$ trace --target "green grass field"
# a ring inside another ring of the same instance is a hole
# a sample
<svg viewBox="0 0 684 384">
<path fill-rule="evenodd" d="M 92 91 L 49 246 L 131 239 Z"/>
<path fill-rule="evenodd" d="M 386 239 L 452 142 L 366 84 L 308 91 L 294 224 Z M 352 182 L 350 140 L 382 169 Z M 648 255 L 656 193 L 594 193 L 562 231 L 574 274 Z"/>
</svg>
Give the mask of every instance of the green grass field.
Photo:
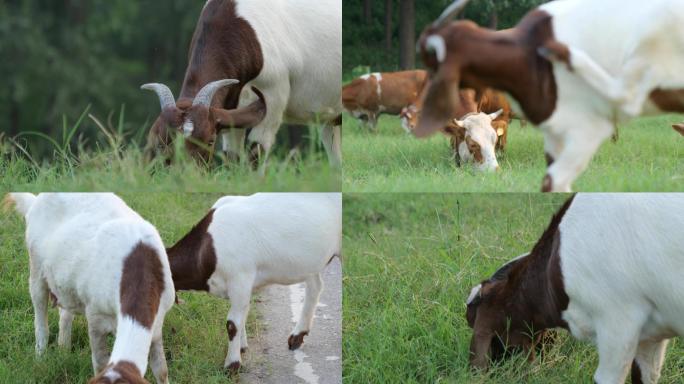
<svg viewBox="0 0 684 384">
<path fill-rule="evenodd" d="M 2 213 L 0 219 L 0 294 L 0 383 L 35 383 L 56 384 L 84 383 L 92 374 L 92 368 L 85 316 L 76 316 L 74 323 L 71 350 L 63 350 L 57 347 L 58 309 L 49 309 L 50 339 L 48 350 L 43 358 L 37 360 L 34 356 L 33 310 L 28 289 L 29 261 L 24 242 L 25 223 L 19 215 L 12 213 Z M 164 326 L 164 341 L 169 369 L 169 378 L 172 383 L 231 383 L 222 370 L 228 340 L 225 328 L 225 320 L 229 305 L 228 301 L 211 297 L 207 294 L 196 292 L 183 292 L 178 295 L 187 302 L 183 305 L 175 305 L 167 314 Z M 180 238 L 206 214 L 219 195 L 176 193 L 128 193 L 120 195 L 130 206 L 158 228 L 165 243 L 168 247 Z M 256 311 L 252 309 L 248 326 L 249 338 L 256 336 L 258 331 L 255 319 Z M 150 372 L 146 378 L 155 382 Z"/>
<path fill-rule="evenodd" d="M 330 166 L 319 139 L 318 129 L 311 127 L 303 136 L 303 145 L 296 156 L 290 155 L 286 144 L 280 142 L 287 137 L 287 127 L 282 128 L 264 174 L 244 162 L 237 164 L 231 163 L 218 153 L 209 166 L 199 165 L 185 153 L 182 140 L 175 140 L 175 157 L 171 166 L 165 166 L 162 161 L 145 162 L 142 149 L 143 137 L 149 129 L 137 127 L 124 121 L 123 109 L 117 123 L 108 122 L 107 127 L 94 117 L 86 118 L 87 108 L 76 122 L 63 121 L 61 137 L 51 137 L 39 132 L 26 132 L 14 137 L 7 137 L 0 133 L 0 191 L 145 191 L 168 191 L 249 193 L 257 191 L 341 191 L 341 171 Z"/>
<path fill-rule="evenodd" d="M 471 288 L 513 257 L 530 250 L 547 225 L 552 215 L 565 199 L 565 194 L 346 194 L 344 204 L 343 374 L 345 383 L 539 383 L 591 383 L 598 356 L 590 344 L 574 340 L 564 331 L 558 331 L 557 343 L 545 348 L 544 359 L 530 364 L 521 356 L 484 373 L 474 373 L 468 366 L 470 331 L 465 318 L 465 301 Z M 679 338 L 671 342 L 660 383 L 681 383 L 684 376 L 684 346 Z"/>
<path fill-rule="evenodd" d="M 343 188 L 346 192 L 539 192 L 546 167 L 544 157 L 542 132 L 530 125 L 523 130 L 515 120 L 509 130 L 507 151 L 498 158 L 502 171 L 494 174 L 482 174 L 466 164 L 461 168 L 456 167 L 451 157 L 451 150 L 446 137 L 440 133 L 422 141 L 405 134 L 397 117 L 383 116 L 379 122 L 377 132 L 370 132 L 349 115 L 344 115 L 343 166 Z M 682 191 L 684 187 L 684 139 L 670 127 L 671 123 L 681 121 L 681 116 L 669 115 L 637 119 L 619 129 L 619 139 L 617 143 L 605 142 L 588 167 L 573 185 L 575 191 Z"/>
</svg>

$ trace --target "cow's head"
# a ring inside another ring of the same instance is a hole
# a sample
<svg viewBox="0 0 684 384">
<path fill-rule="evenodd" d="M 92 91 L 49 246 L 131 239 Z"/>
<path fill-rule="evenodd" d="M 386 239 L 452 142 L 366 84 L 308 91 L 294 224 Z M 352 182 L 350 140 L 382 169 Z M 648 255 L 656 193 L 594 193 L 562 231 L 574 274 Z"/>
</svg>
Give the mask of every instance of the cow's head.
<svg viewBox="0 0 684 384">
<path fill-rule="evenodd" d="M 148 158 L 162 156 L 167 159 L 171 159 L 173 148 L 172 143 L 176 133 L 181 133 L 186 138 L 185 145 L 186 149 L 194 158 L 208 162 L 211 158 L 216 138 L 220 128 L 252 128 L 262 121 L 266 113 L 266 104 L 263 94 L 256 88 L 252 86 L 252 91 L 258 96 L 258 100 L 245 107 L 230 110 L 216 107 L 212 107 L 212 101 L 217 91 L 226 86 L 238 83 L 237 80 L 226 79 L 212 82 L 204 86 L 197 94 L 193 100 L 185 99 L 180 99 L 176 102 L 172 92 L 166 85 L 157 83 L 142 85 L 142 89 L 154 91 L 159 96 L 162 112 L 150 131 L 145 152 Z"/>
<path fill-rule="evenodd" d="M 402 127 L 407 133 L 411 133 L 414 130 L 418 120 L 419 110 L 418 108 L 414 103 L 402 108 L 400 115 L 401 123 Z"/>
<path fill-rule="evenodd" d="M 460 157 L 463 161 L 472 162 L 477 169 L 481 171 L 494 171 L 499 169 L 495 151 L 497 141 L 499 136 L 503 134 L 503 129 L 498 129 L 502 134 L 498 134 L 492 123 L 503 111 L 503 109 L 491 114 L 481 113 L 470 113 L 459 119 L 452 120 L 457 129 L 465 130 L 462 134 L 464 137 L 457 149 Z"/>
<path fill-rule="evenodd" d="M 544 334 L 543 330 L 531 330 L 528 322 L 529 316 L 516 294 L 517 290 L 511 287 L 511 280 L 515 280 L 517 276 L 511 276 L 512 272 L 517 264 L 523 261 L 527 254 L 520 256 L 501 267 L 492 277 L 472 289 L 467 301 L 466 317 L 468 324 L 473 330 L 470 346 L 470 362 L 472 366 L 479 368 L 486 368 L 490 360 L 497 361 L 518 352 L 524 352 L 529 353 L 539 342 Z M 534 359 L 534 353 L 530 353 L 529 358 Z"/>
</svg>

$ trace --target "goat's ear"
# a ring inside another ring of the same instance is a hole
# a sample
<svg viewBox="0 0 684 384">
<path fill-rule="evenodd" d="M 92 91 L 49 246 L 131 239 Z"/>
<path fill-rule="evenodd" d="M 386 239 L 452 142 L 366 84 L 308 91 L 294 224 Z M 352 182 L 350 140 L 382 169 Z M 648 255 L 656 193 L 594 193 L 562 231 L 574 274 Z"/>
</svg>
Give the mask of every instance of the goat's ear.
<svg viewBox="0 0 684 384">
<path fill-rule="evenodd" d="M 219 108 L 211 108 L 212 114 L 218 125 L 226 127 L 247 129 L 256 126 L 265 118 L 267 110 L 266 102 L 263 93 L 256 88 L 252 87 L 253 92 L 258 96 L 258 100 L 245 107 L 230 110 Z"/>
<path fill-rule="evenodd" d="M 684 136 L 684 123 L 679 123 L 681 124 L 673 124 L 672 126 L 674 130 Z"/>
<path fill-rule="evenodd" d="M 414 133 L 416 137 L 425 137 L 443 128 L 453 116 L 454 111 L 460 104 L 459 92 L 460 70 L 459 63 L 447 54 L 445 61 L 441 63 L 438 70 L 430 80 L 427 86 L 427 91 L 422 102 L 422 109 L 420 117 Z"/>
</svg>

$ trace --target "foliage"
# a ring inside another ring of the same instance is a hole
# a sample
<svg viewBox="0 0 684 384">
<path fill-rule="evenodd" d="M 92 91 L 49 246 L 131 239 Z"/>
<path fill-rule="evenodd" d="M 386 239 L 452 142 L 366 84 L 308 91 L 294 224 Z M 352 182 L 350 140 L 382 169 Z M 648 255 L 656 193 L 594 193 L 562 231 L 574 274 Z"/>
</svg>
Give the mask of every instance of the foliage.
<svg viewBox="0 0 684 384">
<path fill-rule="evenodd" d="M 193 30 L 203 3 L 180 0 L 155 1 L 99 0 L 44 1 L 36 0 L 10 1 L 0 2 L 0 67 L 4 79 L 10 79 L 0 92 L 0 130 L 11 137 L 21 132 L 31 131 L 54 137 L 61 136 L 60 122 L 63 115 L 70 120 L 76 120 L 87 105 L 92 104 L 91 112 L 99 116 L 105 116 L 124 107 L 129 118 L 126 129 L 146 130 L 149 124 L 144 124 L 157 116 L 159 105 L 155 96 L 139 89 L 141 84 L 152 81 L 167 83 L 175 93 L 179 91 L 187 60 L 187 51 Z M 88 140 L 98 132 L 97 125 L 87 119 L 73 140 Z M 50 145 L 36 144 L 36 152 L 44 157 L 49 151 Z"/>
<path fill-rule="evenodd" d="M 343 0 L 343 71 L 346 75 L 344 80 L 349 80 L 349 74 L 357 66 L 370 66 L 373 71 L 393 71 L 399 69 L 399 4 L 401 0 L 392 0 L 392 39 L 393 43 L 390 52 L 384 49 L 385 0 Z M 467 6 L 464 14 L 465 18 L 472 19 L 480 25 L 489 26 L 493 11 L 496 11 L 499 29 L 508 28 L 514 26 L 526 12 L 547 0 L 472 0 Z M 425 26 L 437 18 L 453 0 L 433 0 L 431 1 L 415 1 L 416 19 L 416 39 Z M 371 19 L 369 23 L 364 20 L 363 13 L 363 1 L 371 1 Z"/>
</svg>

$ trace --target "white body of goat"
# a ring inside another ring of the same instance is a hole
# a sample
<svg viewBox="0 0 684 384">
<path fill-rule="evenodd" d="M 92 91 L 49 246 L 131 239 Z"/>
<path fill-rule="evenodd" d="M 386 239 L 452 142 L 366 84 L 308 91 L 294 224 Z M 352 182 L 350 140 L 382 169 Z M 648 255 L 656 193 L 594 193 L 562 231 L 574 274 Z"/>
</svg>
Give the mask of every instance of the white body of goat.
<svg viewBox="0 0 684 384">
<path fill-rule="evenodd" d="M 568 308 L 561 314 L 575 338 L 593 341 L 598 347 L 599 365 L 594 377 L 597 384 L 624 383 L 633 359 L 638 363 L 643 383 L 654 383 L 658 380 L 669 337 L 684 336 L 684 240 L 681 230 L 684 226 L 684 194 L 578 194 L 559 225 L 561 266 L 566 294 L 570 298 Z"/>
<path fill-rule="evenodd" d="M 130 363 L 139 371 L 133 376 L 145 376 L 151 346 L 151 367 L 158 383 L 168 383 L 168 374 L 162 343 L 162 326 L 165 315 L 174 302 L 174 289 L 165 249 L 156 229 L 113 194 L 41 194 L 36 197 L 31 194 L 15 193 L 8 196 L 27 221 L 26 242 L 30 258 L 30 291 L 35 313 L 36 352 L 40 355 L 46 350 L 49 333 L 47 320 L 48 298 L 53 296 L 60 308 L 59 346 L 70 346 L 73 313 L 83 313 L 87 316 L 93 368 L 100 377 L 92 382 L 113 382 L 118 378 L 131 378 Z M 107 352 L 106 335 L 114 331 L 116 336 L 111 356 Z"/>
<path fill-rule="evenodd" d="M 238 370 L 241 360 L 240 352 L 248 347 L 245 326 L 251 296 L 254 290 L 272 284 L 285 284 L 306 283 L 305 300 L 301 316 L 293 330 L 288 341 L 290 349 L 298 348 L 311 327 L 315 310 L 323 285 L 321 274 L 324 268 L 334 256 L 339 256 L 341 247 L 342 200 L 340 193 L 264 193 L 245 197 L 229 196 L 218 199 L 210 212 L 185 238 L 168 250 L 172 270 L 177 289 L 205 289 L 213 295 L 231 300 L 231 304 L 226 323 L 230 340 L 228 353 L 224 365 L 232 370 Z M 198 266 L 202 270 L 214 271 L 197 279 L 201 272 L 191 271 Z M 185 279 L 190 275 L 196 280 Z"/>
</svg>

